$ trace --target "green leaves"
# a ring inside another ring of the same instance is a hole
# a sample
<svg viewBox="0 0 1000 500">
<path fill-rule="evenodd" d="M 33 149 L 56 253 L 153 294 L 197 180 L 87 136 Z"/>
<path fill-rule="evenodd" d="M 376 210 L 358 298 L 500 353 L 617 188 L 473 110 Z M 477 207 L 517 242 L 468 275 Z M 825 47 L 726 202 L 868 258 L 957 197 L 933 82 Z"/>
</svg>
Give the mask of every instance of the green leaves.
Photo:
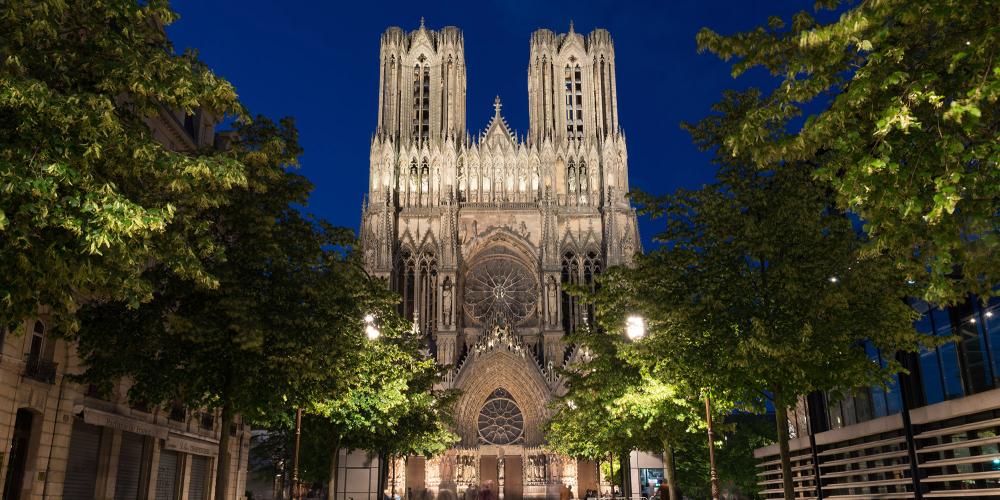
<svg viewBox="0 0 1000 500">
<path fill-rule="evenodd" d="M 193 141 L 183 130 L 184 115 L 197 112 L 210 117 L 246 116 L 231 85 L 213 74 L 193 56 L 175 54 L 161 27 L 177 17 L 162 0 L 134 4 L 108 1 L 12 0 L 0 6 L 0 149 L 0 232 L 0 274 L 9 277 L 0 287 L 0 323 L 11 325 L 37 312 L 38 304 L 46 304 L 61 331 L 71 333 L 76 326 L 75 310 L 88 301 L 119 301 L 134 305 L 150 299 L 151 284 L 143 273 L 153 263 L 165 265 L 173 272 L 211 287 L 217 281 L 206 272 L 202 261 L 217 249 L 205 238 L 202 210 L 223 205 L 229 190 L 245 184 L 244 165 L 231 155 Z"/>
<path fill-rule="evenodd" d="M 843 8 L 843 13 L 833 22 L 819 23 L 807 13 L 795 14 L 789 30 L 781 20 L 768 18 L 767 25 L 725 37 L 704 28 L 697 36 L 699 51 L 709 51 L 732 64 L 734 77 L 753 67 L 765 68 L 776 78 L 776 89 L 769 93 L 754 92 L 759 98 L 727 113 L 733 120 L 725 130 L 717 129 L 720 157 L 732 158 L 764 170 L 799 161 L 815 161 L 820 165 L 814 176 L 835 191 L 838 208 L 853 212 L 866 221 L 871 246 L 889 253 L 907 273 L 921 278 L 923 297 L 941 304 L 963 299 L 969 293 L 991 296 L 1000 277 L 1000 252 L 987 248 L 984 242 L 997 240 L 1000 230 L 995 218 L 1000 211 L 1000 149 L 997 145 L 1000 116 L 996 102 L 1000 94 L 1000 32 L 990 20 L 1000 18 L 1000 6 L 996 2 L 926 1 L 818 2 L 815 9 Z M 796 132 L 794 122 L 802 109 L 816 110 Z M 727 94 L 720 105 L 728 107 L 733 98 Z M 872 156 L 885 163 L 872 165 Z"/>
</svg>

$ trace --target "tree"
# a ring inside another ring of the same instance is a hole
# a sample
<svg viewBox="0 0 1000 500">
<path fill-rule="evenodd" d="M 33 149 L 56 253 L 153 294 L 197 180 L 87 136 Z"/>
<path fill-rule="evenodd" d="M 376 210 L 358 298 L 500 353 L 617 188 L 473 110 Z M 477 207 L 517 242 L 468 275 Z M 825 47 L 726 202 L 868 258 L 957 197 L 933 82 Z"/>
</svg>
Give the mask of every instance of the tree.
<svg viewBox="0 0 1000 500">
<path fill-rule="evenodd" d="M 345 368 L 332 386 L 315 401 L 310 410 L 318 416 L 317 425 L 323 427 L 329 467 L 329 491 L 336 491 L 336 470 L 340 448 L 380 451 L 390 457 L 417 455 L 429 457 L 442 452 L 457 441 L 458 437 L 449 430 L 450 410 L 457 394 L 452 390 L 440 391 L 433 388 L 442 378 L 440 367 L 423 349 L 425 339 L 411 333 L 405 321 L 392 309 L 383 309 L 379 321 L 380 338 L 375 341 L 368 341 L 351 349 L 355 355 L 345 360 Z M 386 293 L 389 303 L 396 303 L 398 298 L 396 294 Z"/>
<path fill-rule="evenodd" d="M 192 52 L 177 55 L 162 28 L 177 18 L 164 0 L 129 2 L 100 0 L 10 0 L 0 4 L 0 162 L 0 271 L 0 327 L 11 327 L 46 305 L 64 332 L 76 329 L 76 310 L 84 303 L 107 299 L 134 305 L 151 299 L 154 286 L 146 269 L 154 261 L 164 271 L 184 276 L 209 287 L 216 283 L 201 263 L 218 249 L 208 241 L 200 215 L 204 208 L 225 204 L 230 187 L 246 185 L 243 165 L 233 155 L 210 148 L 180 152 L 170 150 L 154 138 L 148 121 L 170 110 L 191 114 L 198 111 L 217 118 L 246 115 L 232 86 L 205 67 Z"/>
<path fill-rule="evenodd" d="M 825 187 L 812 179 L 812 167 L 803 163 L 785 165 L 771 171 L 742 166 L 722 156 L 718 182 L 696 191 L 682 190 L 664 197 L 639 196 L 645 211 L 664 218 L 667 228 L 655 237 L 663 246 L 637 259 L 635 269 L 622 269 L 604 279 L 648 319 L 650 334 L 643 344 L 652 353 L 668 353 L 673 366 L 685 367 L 686 378 L 692 386 L 724 391 L 746 408 L 762 410 L 765 398 L 772 400 L 775 410 L 786 498 L 793 498 L 786 410 L 800 396 L 815 391 L 848 390 L 854 387 L 889 383 L 891 374 L 902 369 L 896 362 L 881 366 L 868 360 L 864 347 L 867 342 L 886 352 L 914 351 L 925 338 L 911 327 L 916 314 L 903 301 L 908 286 L 887 257 L 859 252 L 867 242 L 844 215 L 832 207 Z M 699 126 L 692 130 L 698 143 L 708 145 L 716 138 L 709 128 Z"/>
<path fill-rule="evenodd" d="M 330 379 L 343 373 L 346 350 L 364 336 L 364 315 L 391 309 L 382 282 L 369 279 L 348 249 L 354 241 L 353 232 L 304 217 L 295 206 L 304 204 L 312 185 L 304 178 L 287 170 L 300 154 L 294 125 L 289 119 L 276 123 L 262 117 L 237 129 L 240 140 L 233 153 L 247 168 L 247 187 L 234 189 L 224 205 L 205 212 L 205 240 L 218 247 L 217 258 L 206 261 L 205 268 L 217 281 L 217 286 L 208 287 L 172 272 L 168 265 L 156 264 L 145 271 L 143 279 L 155 284 L 153 299 L 137 308 L 124 301 L 95 304 L 82 311 L 83 322 L 77 336 L 79 353 L 87 368 L 81 379 L 106 386 L 124 378 L 131 381 L 130 399 L 155 404 L 178 401 L 192 408 L 220 408 L 222 422 L 215 498 L 223 498 L 227 487 L 229 429 L 236 414 L 258 425 L 286 417 L 288 408 L 306 407 L 328 389 Z"/>
<path fill-rule="evenodd" d="M 964 300 L 969 292 L 989 297 L 1000 280 L 1000 218 L 1000 143 L 997 139 L 1000 128 L 1000 37 L 995 20 L 1000 18 L 1000 4 L 992 1 L 946 0 L 900 0 L 848 2 L 820 0 L 816 9 L 839 9 L 840 17 L 823 23 L 806 12 L 796 13 L 788 25 L 778 17 L 769 18 L 767 26 L 727 36 L 703 28 L 697 37 L 699 50 L 712 52 L 724 60 L 734 60 L 732 71 L 734 78 L 757 66 L 771 73 L 777 86 L 769 93 L 756 95 L 752 105 L 743 110 L 719 141 L 720 156 L 738 155 L 748 159 L 748 163 L 770 171 L 776 164 L 818 161 L 814 176 L 835 192 L 838 207 L 860 215 L 871 238 L 867 245 L 869 254 L 891 254 L 909 277 L 924 286 L 923 298 L 940 303 Z M 800 116 L 810 114 L 801 126 Z"/>
<path fill-rule="evenodd" d="M 625 319 L 624 311 L 617 307 L 622 301 L 603 300 L 609 290 L 601 286 L 583 299 L 595 304 L 595 329 L 588 328 L 574 333 L 568 338 L 588 353 L 582 360 L 563 372 L 567 391 L 560 399 L 553 417 L 547 425 L 546 436 L 550 448 L 573 457 L 599 460 L 611 454 L 615 456 L 637 449 L 663 452 L 665 472 L 672 500 L 680 499 L 673 457 L 675 450 L 685 446 L 698 431 L 704 429 L 704 417 L 698 390 L 692 390 L 677 378 L 666 382 L 652 374 L 655 364 L 635 355 L 637 350 L 626 344 L 621 334 Z"/>
</svg>

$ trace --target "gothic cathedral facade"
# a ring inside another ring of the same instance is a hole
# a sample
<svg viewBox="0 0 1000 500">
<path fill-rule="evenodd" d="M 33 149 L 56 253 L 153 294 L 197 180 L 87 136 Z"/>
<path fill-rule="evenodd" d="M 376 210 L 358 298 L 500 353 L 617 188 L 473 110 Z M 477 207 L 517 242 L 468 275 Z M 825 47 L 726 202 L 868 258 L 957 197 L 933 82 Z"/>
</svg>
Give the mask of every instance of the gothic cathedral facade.
<svg viewBox="0 0 1000 500">
<path fill-rule="evenodd" d="M 586 35 L 538 30 L 531 35 L 528 80 L 530 127 L 526 136 L 515 133 L 502 116 L 499 96 L 493 104 L 495 113 L 483 132 L 474 136 L 466 130 L 466 64 L 462 32 L 456 27 L 431 30 L 422 24 L 409 33 L 392 26 L 381 37 L 378 122 L 371 144 L 369 185 L 359 232 L 367 271 L 389 282 L 402 296 L 401 312 L 414 321 L 439 363 L 449 368 L 445 385 L 462 390 L 454 415 L 461 447 L 450 463 L 428 464 L 423 484 L 430 489 L 504 477 L 503 456 L 521 463 L 506 475 L 520 475 L 526 497 L 531 484 L 568 483 L 577 486 L 575 466 L 550 467 L 557 459 L 539 452 L 550 400 L 562 390 L 557 370 L 579 354 L 562 339 L 593 314 L 564 291 L 565 284 L 591 285 L 605 267 L 626 264 L 641 247 L 635 212 L 628 202 L 628 155 L 618 116 L 614 48 L 609 32 L 599 28 Z M 487 453 L 501 458 L 500 473 L 482 465 Z M 477 466 L 468 468 L 461 450 L 475 454 Z"/>
</svg>

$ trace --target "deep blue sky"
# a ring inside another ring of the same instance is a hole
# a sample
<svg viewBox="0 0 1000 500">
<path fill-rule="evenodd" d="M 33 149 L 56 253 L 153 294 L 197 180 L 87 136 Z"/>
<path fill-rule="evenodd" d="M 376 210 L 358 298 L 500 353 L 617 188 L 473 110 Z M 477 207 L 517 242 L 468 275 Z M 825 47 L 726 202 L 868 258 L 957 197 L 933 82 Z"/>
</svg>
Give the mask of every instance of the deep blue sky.
<svg viewBox="0 0 1000 500">
<path fill-rule="evenodd" d="M 195 47 L 212 70 L 230 80 L 251 112 L 277 118 L 288 115 L 296 118 L 305 152 L 301 159 L 301 172 L 316 183 L 308 211 L 343 226 L 357 227 L 361 202 L 367 187 L 369 143 L 376 122 L 379 40 L 386 27 L 396 25 L 408 31 L 417 28 L 422 15 L 430 29 L 454 24 L 464 31 L 467 72 L 467 124 L 473 134 L 484 128 L 493 112 L 492 101 L 498 93 L 504 101 L 503 115 L 520 134 L 527 130 L 527 70 L 530 33 L 542 27 L 565 33 L 572 18 L 578 32 L 586 33 L 599 26 L 610 30 L 615 43 L 620 121 L 628 139 L 631 186 L 655 193 L 671 192 L 680 187 L 696 188 L 712 179 L 713 169 L 706 154 L 698 152 L 678 123 L 703 118 L 724 89 L 762 84 L 761 77 L 732 79 L 728 65 L 711 54 L 696 54 L 695 35 L 702 26 L 726 33 L 748 30 L 765 23 L 769 14 L 786 16 L 797 10 L 811 8 L 811 2 L 699 1 L 592 1 L 552 2 L 483 0 L 472 2 L 355 2 L 235 0 L 175 0 L 172 5 L 182 18 L 167 29 L 178 50 Z M 644 220 L 641 230 L 646 243 L 659 226 Z"/>
</svg>

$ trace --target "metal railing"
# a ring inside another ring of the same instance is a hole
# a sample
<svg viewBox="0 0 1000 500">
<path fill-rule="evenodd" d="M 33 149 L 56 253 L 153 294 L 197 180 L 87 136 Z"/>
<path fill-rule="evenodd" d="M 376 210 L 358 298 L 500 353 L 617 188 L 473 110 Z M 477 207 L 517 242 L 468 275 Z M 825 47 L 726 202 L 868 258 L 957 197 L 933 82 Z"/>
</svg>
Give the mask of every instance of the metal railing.
<svg viewBox="0 0 1000 500">
<path fill-rule="evenodd" d="M 26 362 L 24 370 L 24 376 L 35 380 L 51 384 L 54 384 L 57 370 L 57 364 L 39 357 L 29 357 Z"/>
</svg>

